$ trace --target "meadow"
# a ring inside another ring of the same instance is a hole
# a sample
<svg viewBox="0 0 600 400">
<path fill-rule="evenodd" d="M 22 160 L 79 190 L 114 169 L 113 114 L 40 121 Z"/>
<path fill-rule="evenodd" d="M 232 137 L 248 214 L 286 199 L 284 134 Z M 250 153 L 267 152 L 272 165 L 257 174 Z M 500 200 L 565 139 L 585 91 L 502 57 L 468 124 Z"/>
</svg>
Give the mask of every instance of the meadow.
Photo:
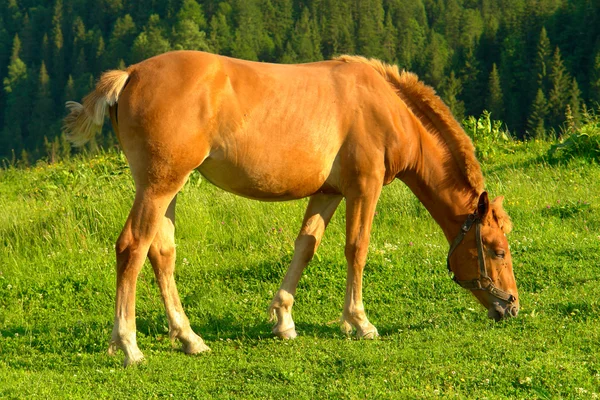
<svg viewBox="0 0 600 400">
<path fill-rule="evenodd" d="M 345 288 L 344 229 L 344 203 L 340 206 L 325 235 L 321 247 L 300 281 L 293 313 L 299 335 L 293 342 L 273 339 L 266 310 L 288 266 L 307 200 L 285 203 L 260 203 L 224 193 L 194 173 L 178 198 L 176 238 L 178 256 L 176 278 L 184 307 L 195 331 L 203 337 L 213 352 L 187 357 L 170 343 L 162 302 L 149 263 L 141 271 L 137 293 L 138 344 L 148 360 L 138 367 L 122 369 L 123 354 L 108 357 L 107 348 L 112 328 L 115 286 L 114 245 L 132 202 L 135 190 L 123 155 L 114 152 L 26 169 L 9 168 L 0 171 L 0 398 L 16 398 L 320 398 L 527 398 L 599 398 L 600 386 L 600 164 L 579 160 L 549 162 L 550 142 L 534 141 L 514 144 L 481 160 L 490 196 L 505 195 L 504 206 L 513 219 L 514 229 L 509 236 L 522 308 L 519 317 L 494 324 L 471 294 L 451 282 L 444 263 L 448 247 L 441 231 L 412 193 L 399 181 L 384 188 L 376 213 L 364 285 L 366 313 L 382 335 L 374 342 L 348 339 L 338 330 Z"/>
</svg>

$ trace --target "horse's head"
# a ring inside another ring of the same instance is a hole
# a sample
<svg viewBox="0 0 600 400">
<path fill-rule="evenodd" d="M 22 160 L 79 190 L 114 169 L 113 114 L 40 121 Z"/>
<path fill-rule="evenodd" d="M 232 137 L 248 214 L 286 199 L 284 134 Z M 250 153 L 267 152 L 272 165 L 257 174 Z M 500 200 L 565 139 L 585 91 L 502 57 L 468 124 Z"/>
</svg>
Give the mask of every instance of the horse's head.
<svg viewBox="0 0 600 400">
<path fill-rule="evenodd" d="M 489 203 L 487 192 L 483 192 L 479 198 L 477 210 L 474 214 L 470 214 L 462 226 L 460 232 L 452 244 L 448 256 L 448 269 L 454 273 L 454 280 L 462 287 L 471 290 L 477 299 L 488 311 L 488 316 L 497 321 L 505 317 L 517 316 L 519 308 L 518 293 L 512 266 L 512 261 L 509 246 L 505 235 L 509 233 L 511 229 L 510 219 L 502 207 L 502 196 Z"/>
</svg>

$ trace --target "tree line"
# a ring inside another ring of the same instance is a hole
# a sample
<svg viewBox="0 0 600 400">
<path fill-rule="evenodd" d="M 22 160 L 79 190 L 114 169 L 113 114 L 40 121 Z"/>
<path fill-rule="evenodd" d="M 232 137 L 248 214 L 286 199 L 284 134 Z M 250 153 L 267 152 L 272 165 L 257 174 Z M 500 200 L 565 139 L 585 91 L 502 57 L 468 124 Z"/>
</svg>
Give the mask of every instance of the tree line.
<svg viewBox="0 0 600 400">
<path fill-rule="evenodd" d="M 250 60 L 289 63 L 316 61 L 347 53 L 375 57 L 417 73 L 425 82 L 435 87 L 459 120 L 489 109 L 493 118 L 503 120 L 518 138 L 541 137 L 551 131 L 558 132 L 565 123 L 576 124 L 586 107 L 595 107 L 600 100 L 600 4 L 590 0 L 209 0 L 0 0 L 0 158 L 20 159 L 25 163 L 47 156 L 52 160 L 70 155 L 70 145 L 59 135 L 65 100 L 80 99 L 91 90 L 102 71 L 126 66 L 163 52 L 179 49 L 202 50 Z M 114 146 L 114 136 L 104 133 L 95 145 Z"/>
</svg>

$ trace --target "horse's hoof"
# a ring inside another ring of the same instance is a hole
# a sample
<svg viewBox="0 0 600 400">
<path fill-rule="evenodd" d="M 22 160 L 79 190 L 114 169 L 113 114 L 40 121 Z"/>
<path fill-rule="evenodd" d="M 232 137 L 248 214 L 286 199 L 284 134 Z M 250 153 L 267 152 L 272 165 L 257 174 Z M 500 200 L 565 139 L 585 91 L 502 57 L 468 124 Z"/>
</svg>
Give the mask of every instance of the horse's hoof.
<svg viewBox="0 0 600 400">
<path fill-rule="evenodd" d="M 351 324 L 347 321 L 343 319 L 340 328 L 341 332 L 347 336 L 350 337 L 353 331 L 353 328 Z"/>
<path fill-rule="evenodd" d="M 210 352 L 211 350 L 204 342 L 200 337 L 197 337 L 196 340 L 182 343 L 182 351 L 186 354 L 190 355 L 197 354 L 205 352 Z"/>
<path fill-rule="evenodd" d="M 126 356 L 124 360 L 124 367 L 136 366 L 144 362 L 146 360 L 145 359 L 142 353 L 138 351 L 139 352 L 135 353 L 130 356 Z"/>
<path fill-rule="evenodd" d="M 116 342 L 110 342 L 108 348 L 108 355 L 111 356 L 115 356 L 118 350 L 118 346 L 117 346 Z"/>
<path fill-rule="evenodd" d="M 291 339 L 295 339 L 297 336 L 297 334 L 295 330 L 295 326 L 293 326 L 283 331 L 279 331 L 274 328 L 273 330 L 273 334 L 277 337 L 283 340 Z"/>
<path fill-rule="evenodd" d="M 357 339 L 362 339 L 371 340 L 377 338 L 379 335 L 377 330 L 376 327 L 371 324 L 370 323 L 368 327 L 362 328 L 358 327 L 356 335 Z"/>
</svg>

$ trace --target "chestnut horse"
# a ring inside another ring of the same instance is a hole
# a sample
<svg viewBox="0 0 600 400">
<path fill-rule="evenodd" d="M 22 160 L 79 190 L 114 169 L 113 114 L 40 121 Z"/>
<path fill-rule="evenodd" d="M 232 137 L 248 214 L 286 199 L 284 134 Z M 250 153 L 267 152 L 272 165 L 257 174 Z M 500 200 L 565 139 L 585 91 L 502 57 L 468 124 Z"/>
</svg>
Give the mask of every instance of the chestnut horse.
<svg viewBox="0 0 600 400">
<path fill-rule="evenodd" d="M 366 317 L 362 296 L 362 280 L 375 208 L 383 186 L 398 178 L 408 185 L 440 226 L 451 246 L 447 264 L 459 284 L 471 291 L 493 319 L 517 315 L 519 302 L 506 235 L 512 226 L 499 197 L 490 203 L 471 141 L 433 90 L 418 80 L 417 76 L 373 59 L 344 55 L 333 60 L 299 65 L 280 65 L 245 61 L 201 52 L 179 51 L 156 56 L 121 71 L 104 72 L 94 91 L 84 98 L 83 103 L 67 102 L 70 113 L 65 119 L 65 132 L 74 144 L 83 145 L 99 131 L 108 108 L 113 128 L 130 166 L 136 189 L 134 204 L 116 244 L 117 272 L 116 305 L 110 352 L 120 349 L 125 352 L 125 366 L 144 359 L 136 343 L 135 302 L 136 280 L 146 257 L 151 261 L 166 309 L 171 339 L 179 339 L 186 354 L 210 350 L 192 329 L 182 307 L 173 276 L 175 264 L 174 228 L 176 195 L 194 169 L 216 186 L 242 196 L 263 201 L 282 201 L 310 197 L 289 269 L 268 310 L 277 319 L 272 332 L 283 339 L 297 336 L 291 312 L 298 280 L 317 249 L 327 225 L 342 199 L 346 200 L 346 238 L 347 280 L 341 327 L 349 334 L 354 330 L 359 338 L 374 338 L 378 332 Z"/>
</svg>

